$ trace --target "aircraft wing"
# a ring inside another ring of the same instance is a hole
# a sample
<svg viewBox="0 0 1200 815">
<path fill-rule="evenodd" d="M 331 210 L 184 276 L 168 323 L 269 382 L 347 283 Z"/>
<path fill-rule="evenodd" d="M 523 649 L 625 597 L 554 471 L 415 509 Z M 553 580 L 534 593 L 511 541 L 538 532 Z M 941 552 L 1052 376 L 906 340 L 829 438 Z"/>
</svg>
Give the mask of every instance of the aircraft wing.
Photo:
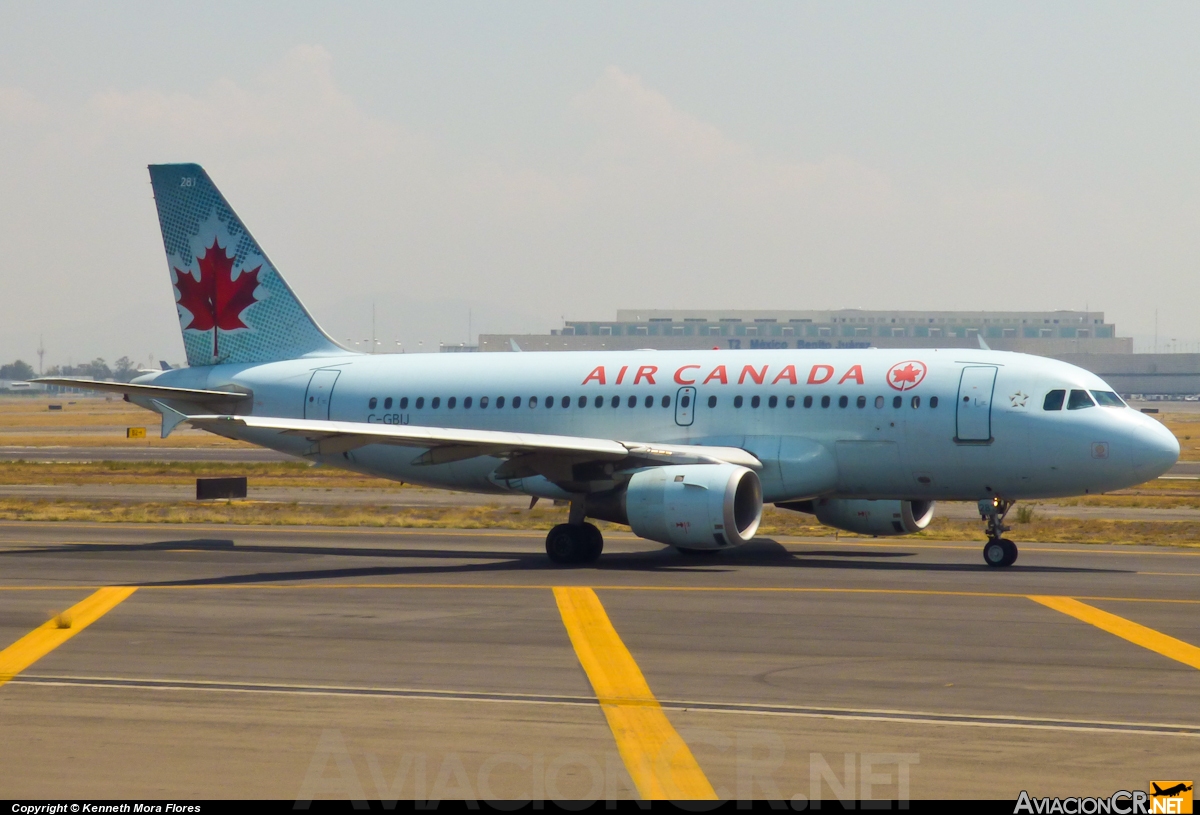
<svg viewBox="0 0 1200 815">
<path fill-rule="evenodd" d="M 739 448 L 630 442 L 609 439 L 458 428 L 379 424 L 230 415 L 207 415 L 185 416 L 160 405 L 175 416 L 164 416 L 164 428 L 173 427 L 182 421 L 223 436 L 238 437 L 240 428 L 270 430 L 307 439 L 314 444 L 309 454 L 336 454 L 372 444 L 383 444 L 426 449 L 414 459 L 414 464 L 439 464 L 486 455 L 509 458 L 509 472 L 503 476 L 515 478 L 556 468 L 544 460 L 548 457 L 558 459 L 558 463 L 621 462 L 654 464 L 731 463 L 761 470 L 762 464 L 755 456 Z"/>
<path fill-rule="evenodd" d="M 202 403 L 223 400 L 241 400 L 251 398 L 248 393 L 185 388 L 116 382 L 98 381 L 88 379 L 64 377 L 45 377 L 33 379 L 29 381 L 50 385 L 73 388 L 142 396 L 154 399 L 164 399 L 183 402 Z"/>
</svg>

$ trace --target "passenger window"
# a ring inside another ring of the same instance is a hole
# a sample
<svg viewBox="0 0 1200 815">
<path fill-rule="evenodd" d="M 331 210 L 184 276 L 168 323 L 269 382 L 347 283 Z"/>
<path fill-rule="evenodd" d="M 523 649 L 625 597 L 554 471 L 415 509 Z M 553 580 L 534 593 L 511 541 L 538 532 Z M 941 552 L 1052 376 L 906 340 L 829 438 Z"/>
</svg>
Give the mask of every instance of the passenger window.
<svg viewBox="0 0 1200 815">
<path fill-rule="evenodd" d="M 932 396 L 929 401 L 929 405 L 930 409 L 938 407 L 938 401 L 939 401 L 937 396 Z"/>
<path fill-rule="evenodd" d="M 789 395 L 786 400 L 786 408 L 794 408 L 796 400 L 794 395 Z"/>
<path fill-rule="evenodd" d="M 602 407 L 604 400 L 600 394 L 595 397 L 594 404 L 596 408 Z"/>
<path fill-rule="evenodd" d="M 823 396 L 821 400 L 821 408 L 828 408 L 830 405 L 830 401 L 831 401 L 829 396 Z"/>
<path fill-rule="evenodd" d="M 370 397 L 368 404 L 368 408 L 372 410 L 376 408 L 377 404 L 377 397 Z"/>
<path fill-rule="evenodd" d="M 485 396 L 480 398 L 480 408 L 485 409 L 489 406 L 489 397 Z"/>
<path fill-rule="evenodd" d="M 681 398 L 680 403 L 683 408 L 688 408 L 690 404 L 690 396 L 685 395 Z"/>
<path fill-rule="evenodd" d="M 811 395 L 809 395 L 804 397 L 803 402 L 803 408 L 811 408 L 813 404 L 813 399 Z"/>
<path fill-rule="evenodd" d="M 661 403 L 663 408 L 668 408 L 671 403 L 671 396 L 662 396 Z"/>
<path fill-rule="evenodd" d="M 866 397 L 861 395 L 857 397 L 856 404 L 859 409 L 865 408 L 866 404 Z"/>
<path fill-rule="evenodd" d="M 715 408 L 717 401 L 717 397 L 714 395 L 710 395 L 708 398 L 708 404 L 709 408 Z"/>
<path fill-rule="evenodd" d="M 884 397 L 880 395 L 876 397 L 875 402 L 875 406 L 878 410 L 884 407 L 885 401 Z"/>
<path fill-rule="evenodd" d="M 758 408 L 761 403 L 760 396 L 756 395 L 751 398 L 751 408 Z"/>
<path fill-rule="evenodd" d="M 434 397 L 431 401 L 431 408 L 436 409 L 440 407 L 440 397 Z"/>
<path fill-rule="evenodd" d="M 777 407 L 778 401 L 778 397 L 772 394 L 768 401 L 768 405 L 771 409 Z"/>
<path fill-rule="evenodd" d="M 644 401 L 644 406 L 647 408 L 651 408 L 653 405 L 653 396 L 647 395 Z"/>
<path fill-rule="evenodd" d="M 743 397 L 740 395 L 735 396 L 733 403 L 735 408 L 741 408 L 743 404 Z"/>
<path fill-rule="evenodd" d="M 898 395 L 893 398 L 893 408 L 899 409 L 902 405 L 902 397 Z"/>
<path fill-rule="evenodd" d="M 448 409 L 455 409 L 457 401 L 456 397 L 449 397 L 447 401 L 447 405 Z"/>
<path fill-rule="evenodd" d="M 615 408 L 619 407 L 620 401 L 620 396 L 614 395 L 611 400 L 611 407 Z"/>
<path fill-rule="evenodd" d="M 464 402 L 463 405 L 464 409 L 470 409 L 472 406 L 473 398 L 468 396 L 464 398 Z"/>
<path fill-rule="evenodd" d="M 548 395 L 545 400 L 545 406 L 548 408 L 552 408 L 554 405 L 554 397 Z"/>
<path fill-rule="evenodd" d="M 498 409 L 504 407 L 505 403 L 505 396 L 501 396 L 496 398 L 496 406 Z"/>
<path fill-rule="evenodd" d="M 583 408 L 587 406 L 587 397 L 582 395 L 578 397 L 578 407 Z"/>
<path fill-rule="evenodd" d="M 913 396 L 911 400 L 911 407 L 914 409 L 920 408 L 921 400 L 920 396 Z"/>
<path fill-rule="evenodd" d="M 393 402 L 393 397 L 387 397 L 384 402 L 384 409 L 391 409 Z"/>
<path fill-rule="evenodd" d="M 1048 392 L 1044 399 L 1043 406 L 1043 410 L 1048 411 L 1056 411 L 1062 409 L 1066 392 L 1064 389 L 1056 389 Z"/>
<path fill-rule="evenodd" d="M 1126 405 L 1116 393 L 1109 391 L 1102 391 L 1094 390 L 1090 392 L 1100 406 L 1109 407 L 1125 407 Z"/>
<path fill-rule="evenodd" d="M 570 397 L 564 396 L 561 400 L 561 405 L 564 409 L 570 407 Z"/>
<path fill-rule="evenodd" d="M 534 396 L 529 398 L 528 405 L 531 408 L 536 408 L 538 403 L 538 397 Z"/>
<path fill-rule="evenodd" d="M 1073 410 L 1089 408 L 1095 405 L 1087 391 L 1083 390 L 1071 390 L 1068 400 L 1068 410 Z"/>
<path fill-rule="evenodd" d="M 631 395 L 628 399 L 628 408 L 632 408 L 636 407 L 637 403 L 637 396 Z"/>
<path fill-rule="evenodd" d="M 424 397 L 417 397 L 415 405 L 417 409 L 422 409 L 424 406 Z"/>
<path fill-rule="evenodd" d="M 409 401 L 408 397 L 402 397 L 400 400 L 399 407 L 403 410 L 408 408 Z"/>
<path fill-rule="evenodd" d="M 846 408 L 848 405 L 848 398 L 846 395 L 842 395 L 839 399 L 838 403 L 840 408 Z"/>
<path fill-rule="evenodd" d="M 512 404 L 513 408 L 519 408 L 521 405 L 521 397 L 518 396 L 513 398 Z"/>
</svg>

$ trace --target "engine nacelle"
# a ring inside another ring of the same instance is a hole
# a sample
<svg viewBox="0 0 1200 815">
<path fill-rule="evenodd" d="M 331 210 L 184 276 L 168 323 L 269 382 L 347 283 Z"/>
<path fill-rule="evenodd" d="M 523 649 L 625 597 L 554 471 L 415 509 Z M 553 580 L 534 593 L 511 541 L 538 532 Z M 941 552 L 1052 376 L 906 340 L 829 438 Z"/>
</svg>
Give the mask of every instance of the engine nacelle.
<svg viewBox="0 0 1200 815">
<path fill-rule="evenodd" d="M 629 481 L 624 494 L 624 511 L 632 531 L 640 537 L 689 549 L 716 549 L 746 543 L 756 534 L 762 515 L 762 488 L 757 474 L 748 468 L 730 464 L 697 464 L 656 467 L 635 473 Z"/>
<path fill-rule="evenodd" d="M 822 524 L 846 531 L 876 536 L 895 536 L 915 533 L 927 527 L 934 516 L 934 501 L 841 499 L 818 499 L 812 502 L 812 512 Z"/>
</svg>

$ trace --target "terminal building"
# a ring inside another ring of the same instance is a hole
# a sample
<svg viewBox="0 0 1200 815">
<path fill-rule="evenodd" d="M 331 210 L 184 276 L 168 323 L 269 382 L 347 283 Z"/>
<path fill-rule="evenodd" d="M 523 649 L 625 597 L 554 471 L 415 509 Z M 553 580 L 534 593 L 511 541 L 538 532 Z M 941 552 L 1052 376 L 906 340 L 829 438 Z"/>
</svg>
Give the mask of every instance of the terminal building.
<svg viewBox="0 0 1200 815">
<path fill-rule="evenodd" d="M 1024 312 L 965 311 L 771 310 L 632 310 L 619 310 L 613 320 L 568 321 L 548 334 L 481 334 L 478 346 L 443 348 L 447 351 L 535 351 L 668 349 L 883 348 L 978 348 L 980 336 L 991 349 L 1028 353 L 1060 359 L 1097 373 L 1123 394 L 1177 398 L 1200 394 L 1200 354 L 1134 354 L 1132 338 L 1118 336 L 1116 326 L 1106 320 L 1103 312 L 1081 311 Z"/>
<path fill-rule="evenodd" d="M 1102 312 L 871 311 L 854 309 L 823 311 L 748 311 L 714 310 L 618 310 L 615 320 L 569 321 L 548 335 L 481 335 L 480 351 L 509 351 L 514 341 L 522 350 L 628 350 L 647 347 L 662 349 L 847 348 L 885 347 L 977 347 L 981 336 L 991 348 L 1052 356 L 1073 353 L 1132 354 L 1132 339 L 1117 337 L 1115 324 L 1106 322 Z"/>
</svg>

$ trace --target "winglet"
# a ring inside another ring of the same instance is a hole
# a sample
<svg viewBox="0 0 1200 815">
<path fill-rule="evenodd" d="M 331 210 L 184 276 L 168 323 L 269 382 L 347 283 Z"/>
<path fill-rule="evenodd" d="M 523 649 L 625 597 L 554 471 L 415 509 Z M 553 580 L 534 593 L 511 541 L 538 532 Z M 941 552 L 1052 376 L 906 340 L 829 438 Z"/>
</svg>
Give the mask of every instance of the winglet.
<svg viewBox="0 0 1200 815">
<path fill-rule="evenodd" d="M 977 335 L 976 334 L 979 345 L 982 350 L 992 350 L 986 342 L 981 334 Z"/>
<path fill-rule="evenodd" d="M 510 338 L 510 346 L 512 351 L 517 352 L 521 352 L 522 350 L 514 338 Z"/>
<path fill-rule="evenodd" d="M 161 438 L 166 439 L 174 429 L 181 423 L 187 420 L 188 416 L 170 407 L 158 400 L 151 400 L 156 409 L 159 411 L 162 417 L 161 432 Z"/>
</svg>

